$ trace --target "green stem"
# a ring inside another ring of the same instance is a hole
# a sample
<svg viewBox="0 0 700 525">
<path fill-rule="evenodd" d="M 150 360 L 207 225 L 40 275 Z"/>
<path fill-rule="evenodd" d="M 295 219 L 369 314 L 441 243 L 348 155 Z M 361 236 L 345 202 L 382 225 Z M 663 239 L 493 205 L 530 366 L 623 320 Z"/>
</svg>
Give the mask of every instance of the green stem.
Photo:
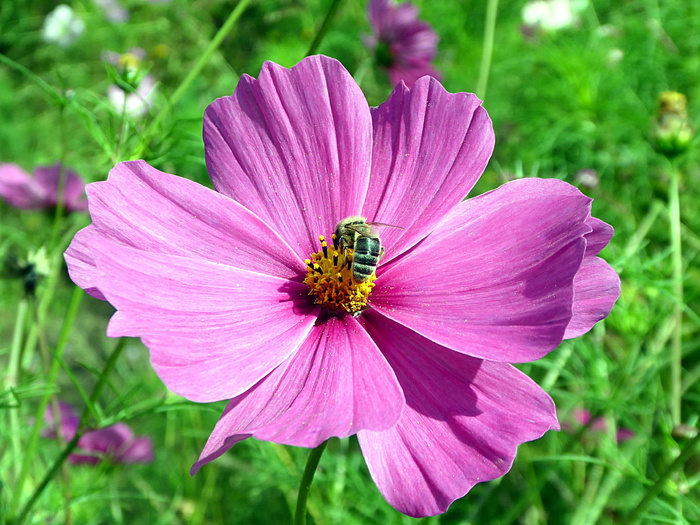
<svg viewBox="0 0 700 525">
<path fill-rule="evenodd" d="M 498 0 L 489 0 L 487 8 L 483 43 L 482 58 L 476 92 L 477 96 L 483 100 L 485 100 L 494 44 L 495 26 L 497 15 Z"/>
<path fill-rule="evenodd" d="M 19 367 L 22 342 L 25 326 L 28 307 L 27 299 L 23 298 L 19 301 L 10 352 L 6 381 L 6 388 L 9 392 L 17 386 L 19 378 Z M 18 458 L 22 457 L 21 451 L 18 412 L 20 404 L 18 402 L 17 407 L 10 407 L 8 411 L 10 433 L 12 445 L 13 457 Z"/>
<path fill-rule="evenodd" d="M 305 525 L 306 521 L 306 505 L 309 491 L 318 465 L 321 457 L 326 447 L 328 442 L 326 441 L 314 449 L 310 452 L 300 485 L 294 519 L 294 525 Z"/>
<path fill-rule="evenodd" d="M 84 434 L 91 411 L 91 407 L 95 404 L 101 393 L 107 383 L 107 379 L 120 356 L 126 344 L 127 338 L 120 338 L 108 360 L 103 371 L 98 380 L 94 388 L 90 397 L 90 403 L 85 406 L 81 414 L 78 428 L 74 437 L 65 447 L 50 469 L 39 484 L 19 515 L 16 521 L 16 525 L 20 525 L 27 516 L 33 506 L 69 456 L 76 447 L 80 438 Z M 55 359 L 54 363 L 60 360 Z M 37 428 L 41 425 L 36 425 Z"/>
<path fill-rule="evenodd" d="M 638 521 L 645 510 L 651 502 L 659 494 L 666 484 L 672 477 L 691 457 L 695 452 L 696 445 L 700 442 L 700 431 L 687 445 L 680 455 L 670 464 L 644 496 L 640 502 L 624 522 L 632 525 Z"/>
<path fill-rule="evenodd" d="M 181 98 L 193 82 L 199 75 L 204 67 L 221 44 L 224 39 L 231 31 L 251 0 L 241 0 L 229 16 L 223 25 L 216 34 L 189 73 L 183 80 L 170 98 L 166 106 L 161 109 L 143 134 L 141 142 L 131 158 L 137 159 L 142 157 L 147 145 L 148 141 L 166 115 L 171 112 L 172 108 Z"/>
<path fill-rule="evenodd" d="M 673 283 L 673 288 L 675 303 L 673 313 L 673 317 L 675 321 L 672 337 L 671 356 L 671 413 L 673 425 L 677 425 L 682 422 L 681 405 L 682 379 L 681 375 L 682 365 L 682 346 L 681 348 L 683 297 L 683 269 L 681 235 L 681 226 L 679 196 L 679 171 L 674 167 L 671 171 L 669 197 L 670 233 L 672 253 Z"/>
<path fill-rule="evenodd" d="M 66 171 L 66 161 L 67 151 L 65 125 L 65 105 L 61 105 L 59 114 L 60 130 L 61 152 L 59 178 L 57 192 L 57 199 L 53 221 L 52 231 L 48 247 L 51 252 L 53 250 L 59 237 L 63 219 L 65 207 L 64 198 L 65 193 Z"/>
<path fill-rule="evenodd" d="M 333 0 L 324 20 L 321 27 L 314 38 L 305 56 L 309 56 L 315 54 L 319 46 L 329 29 L 332 21 L 337 11 L 342 0 Z"/>
<path fill-rule="evenodd" d="M 53 394 L 52 389 L 48 389 L 48 391 L 41 400 L 37 409 L 35 418 L 35 422 L 29 442 L 25 448 L 22 458 L 21 470 L 14 487 L 15 492 L 13 497 L 12 508 L 14 512 L 18 507 L 21 496 L 24 483 L 26 479 L 31 461 L 33 457 L 33 453 L 37 446 L 45 411 Z M 56 346 L 55 353 L 56 357 L 53 360 L 46 379 L 47 385 L 54 385 L 60 366 L 61 357 L 65 349 L 70 331 L 76 318 L 80 303 L 83 296 L 83 291 L 76 287 L 70 301 Z"/>
</svg>

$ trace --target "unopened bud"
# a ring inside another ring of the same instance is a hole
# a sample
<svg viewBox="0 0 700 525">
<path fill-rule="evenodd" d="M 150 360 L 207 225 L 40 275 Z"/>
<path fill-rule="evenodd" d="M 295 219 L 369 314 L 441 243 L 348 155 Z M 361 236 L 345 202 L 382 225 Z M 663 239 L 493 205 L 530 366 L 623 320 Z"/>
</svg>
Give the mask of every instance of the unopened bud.
<svg viewBox="0 0 700 525">
<path fill-rule="evenodd" d="M 674 438 L 679 439 L 691 439 L 695 437 L 698 433 L 698 429 L 690 425 L 686 424 L 677 424 L 672 430 L 672 434 Z"/>
<path fill-rule="evenodd" d="M 660 94 L 659 101 L 659 109 L 652 127 L 651 135 L 654 147 L 659 152 L 669 157 L 682 153 L 687 149 L 693 135 L 693 131 L 691 126 L 686 107 L 687 103 L 686 97 L 682 93 L 668 91 Z"/>
</svg>

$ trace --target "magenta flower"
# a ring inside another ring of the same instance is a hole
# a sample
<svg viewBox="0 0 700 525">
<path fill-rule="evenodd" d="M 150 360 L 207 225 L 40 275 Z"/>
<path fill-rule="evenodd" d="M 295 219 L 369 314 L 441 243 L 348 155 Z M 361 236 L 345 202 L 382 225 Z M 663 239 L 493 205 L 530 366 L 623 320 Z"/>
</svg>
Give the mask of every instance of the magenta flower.
<svg viewBox="0 0 700 525">
<path fill-rule="evenodd" d="M 568 432 L 575 432 L 581 427 L 588 425 L 591 420 L 591 413 L 586 409 L 576 409 L 572 415 L 573 424 L 568 421 L 562 425 Z M 590 424 L 589 429 L 594 434 L 603 434 L 607 432 L 608 428 L 608 421 L 602 417 L 596 417 Z M 632 430 L 624 428 L 618 428 L 616 435 L 616 441 L 620 443 L 627 441 L 635 437 L 635 434 Z"/>
<path fill-rule="evenodd" d="M 96 464 L 102 461 L 108 461 L 114 463 L 144 463 L 153 461 L 153 447 L 151 439 L 147 437 L 135 437 L 132 430 L 125 423 L 117 423 L 108 427 L 88 432 L 81 436 L 77 445 L 78 451 L 69 455 L 69 461 L 74 464 Z M 56 438 L 59 432 L 63 441 L 69 441 L 74 438 L 79 426 L 80 419 L 73 406 L 67 403 L 59 402 L 59 421 L 57 426 L 55 421 L 53 408 L 49 405 L 44 415 L 44 421 L 48 426 L 42 430 L 42 436 L 52 438 Z"/>
<path fill-rule="evenodd" d="M 204 127 L 207 166 L 217 192 L 137 161 L 117 164 L 106 181 L 87 186 L 93 224 L 77 234 L 65 255 L 73 281 L 93 295 L 109 301 L 117 310 L 108 327 L 108 336 L 139 336 L 150 350 L 153 366 L 170 390 L 199 403 L 231 399 L 191 473 L 248 437 L 302 447 L 315 447 L 331 437 L 357 435 L 372 476 L 388 502 L 411 517 L 441 513 L 475 484 L 502 476 L 511 468 L 517 446 L 559 426 L 551 397 L 509 363 L 536 360 L 558 346 L 564 338 L 579 336 L 608 314 L 620 290 L 617 274 L 596 254 L 609 242 L 613 228 L 590 216 L 591 200 L 565 181 L 521 179 L 463 202 L 485 168 L 495 143 L 490 119 L 474 94 L 448 94 L 435 78 L 423 77 L 410 90 L 402 83 L 380 107 L 369 108 L 359 87 L 338 61 L 315 55 L 289 69 L 267 62 L 256 80 L 244 74 L 233 95 L 215 100 L 205 112 Z M 355 253 L 331 237 L 338 222 L 354 215 L 398 227 L 378 227 L 385 251 L 373 275 L 358 283 L 349 267 Z"/>
<path fill-rule="evenodd" d="M 397 6 L 393 0 L 370 0 L 368 7 L 368 16 L 374 34 L 366 39 L 367 46 L 374 52 L 378 65 L 386 70 L 393 86 L 403 80 L 409 88 L 422 76 L 427 74 L 440 80 L 441 76 L 431 63 L 436 56 L 439 37 L 428 23 L 418 20 L 418 9 L 409 2 L 404 2 Z"/>
<path fill-rule="evenodd" d="M 61 173 L 61 163 L 50 166 L 41 166 L 36 168 L 33 177 L 16 164 L 0 164 L 0 196 L 11 205 L 19 208 L 31 210 L 55 208 L 58 202 L 59 189 Z M 87 203 L 84 192 L 85 185 L 81 177 L 71 169 L 64 168 L 63 199 L 64 206 L 67 211 L 83 211 L 87 209 Z"/>
</svg>

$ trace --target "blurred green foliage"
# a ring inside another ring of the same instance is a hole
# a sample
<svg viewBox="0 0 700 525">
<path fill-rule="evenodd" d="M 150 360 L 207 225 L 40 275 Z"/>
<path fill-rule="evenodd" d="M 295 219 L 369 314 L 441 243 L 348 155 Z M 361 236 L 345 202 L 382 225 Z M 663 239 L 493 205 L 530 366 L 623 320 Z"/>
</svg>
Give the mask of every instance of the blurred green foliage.
<svg viewBox="0 0 700 525">
<path fill-rule="evenodd" d="M 681 169 L 685 291 L 683 414 L 687 423 L 698 426 L 700 399 L 700 300 L 698 187 L 700 182 L 697 140 L 673 166 L 650 147 L 649 128 L 662 90 L 684 92 L 695 130 L 700 112 L 700 4 L 683 0 L 593 0 L 576 26 L 554 33 L 525 36 L 521 29 L 521 2 L 500 2 L 493 60 L 484 104 L 493 119 L 497 142 L 493 159 L 475 192 L 488 191 L 506 180 L 525 176 L 556 177 L 576 184 L 576 172 L 589 168 L 599 173 L 599 186 L 581 189 L 595 199 L 594 215 L 616 226 L 616 236 L 603 255 L 621 274 L 624 292 L 609 319 L 580 340 L 570 341 L 544 359 L 521 367 L 551 393 L 565 422 L 575 408 L 584 407 L 637 434 L 632 441 L 618 445 L 611 435 L 587 438 L 584 431 L 553 433 L 522 447 L 512 472 L 501 480 L 477 486 L 443 516 L 423 519 L 422 523 L 621 524 L 684 444 L 671 437 L 668 374 L 673 298 L 668 239 L 667 189 L 670 169 Z M 0 13 L 0 125 L 0 162 L 16 162 L 28 170 L 61 159 L 89 181 L 103 180 L 114 163 L 131 158 L 145 140 L 145 158 L 157 168 L 210 185 L 204 162 L 201 130 L 203 110 L 214 99 L 232 92 L 241 74 L 256 76 L 266 59 L 291 67 L 304 56 L 331 3 L 327 0 L 255 0 L 179 101 L 168 111 L 168 101 L 235 6 L 235 2 L 214 0 L 124 1 L 131 14 L 127 23 L 109 23 L 97 5 L 89 0 L 69 2 L 86 23 L 85 34 L 64 49 L 41 41 L 42 20 L 57 4 L 52 0 L 3 0 Z M 288 523 L 307 451 L 247 440 L 190 479 L 188 475 L 224 405 L 194 405 L 167 393 L 149 365 L 146 348 L 131 340 L 96 408 L 98 425 L 123 420 L 156 443 L 156 461 L 151 465 L 63 469 L 36 504 L 30 522 L 117 523 Z M 19 280 L 0 280 L 0 363 L 9 355 L 20 303 L 27 307 L 21 382 L 0 397 L 0 415 L 14 411 L 20 424 L 18 436 L 0 424 L 0 522 L 14 491 L 10 481 L 19 465 L 6 442 L 28 442 L 38 398 L 47 390 L 80 404 L 78 384 L 89 392 L 115 343 L 103 335 L 113 308 L 86 296 L 70 334 L 62 372 L 55 383 L 46 383 L 44 363 L 57 340 L 71 291 L 69 278 L 59 272 L 38 287 L 38 299 L 26 298 Z M 373 485 L 355 440 L 332 441 L 317 473 L 309 504 L 311 523 L 414 523 L 387 506 Z M 437 64 L 449 92 L 474 91 L 479 73 L 486 2 L 471 0 L 416 0 L 422 15 L 441 34 Z M 364 2 L 346 1 L 318 51 L 339 59 L 359 79 L 371 105 L 380 104 L 392 90 L 383 72 L 374 70 L 361 39 L 369 31 Z M 130 119 L 111 106 L 105 94 L 111 80 L 102 55 L 107 50 L 124 53 L 133 46 L 146 50 L 144 66 L 159 82 L 158 98 L 147 116 Z M 644 523 L 700 523 L 700 461 L 696 454 L 651 506 Z M 0 258 L 23 258 L 52 242 L 53 216 L 37 212 L 20 212 L 0 202 Z M 23 497 L 27 498 L 60 451 L 58 442 L 42 439 Z M 63 220 L 54 260 L 88 218 L 75 215 Z M 154 130 L 148 126 L 161 110 L 165 116 Z M 43 300 L 42 291 L 51 285 L 54 295 Z"/>
</svg>

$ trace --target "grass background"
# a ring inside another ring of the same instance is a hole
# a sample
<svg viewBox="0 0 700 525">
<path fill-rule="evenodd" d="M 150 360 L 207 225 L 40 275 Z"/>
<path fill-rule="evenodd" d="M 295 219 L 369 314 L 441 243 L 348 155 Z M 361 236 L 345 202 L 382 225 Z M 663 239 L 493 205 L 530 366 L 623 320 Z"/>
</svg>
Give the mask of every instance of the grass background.
<svg viewBox="0 0 700 525">
<path fill-rule="evenodd" d="M 673 164 L 652 150 L 648 136 L 660 92 L 671 89 L 688 95 L 690 115 L 697 129 L 700 100 L 700 4 L 683 0 L 595 0 L 586 8 L 577 27 L 526 39 L 520 30 L 522 1 L 500 3 L 496 25 L 496 41 L 485 104 L 494 122 L 497 141 L 493 158 L 475 193 L 487 191 L 512 178 L 526 176 L 555 177 L 574 183 L 577 171 L 591 168 L 600 175 L 600 186 L 582 190 L 594 198 L 593 214 L 614 225 L 617 234 L 603 255 L 622 276 L 622 295 L 610 317 L 583 338 L 568 342 L 542 360 L 521 367 L 554 397 L 562 422 L 581 406 L 609 421 L 609 432 L 596 434 L 589 429 L 548 434 L 541 440 L 521 446 L 513 469 L 505 478 L 477 486 L 442 516 L 417 520 L 403 516 L 386 504 L 371 481 L 355 439 L 332 440 L 316 475 L 309 502 L 310 523 L 580 524 L 628 523 L 630 512 L 663 480 L 641 519 L 641 523 L 700 523 L 700 457 L 692 453 L 670 477 L 663 472 L 693 442 L 672 436 L 670 366 L 675 299 L 669 231 L 668 188 L 671 169 L 680 169 L 684 283 L 682 421 L 697 428 L 700 396 L 699 237 L 698 188 L 700 184 L 697 141 Z M 0 11 L 0 162 L 15 162 L 28 169 L 62 160 L 90 181 L 103 180 L 113 165 L 138 153 L 156 167 L 210 185 L 204 163 L 201 125 L 203 110 L 214 98 L 232 93 L 240 74 L 257 75 L 265 59 L 290 67 L 304 56 L 331 4 L 330 0 L 260 0 L 251 2 L 225 40 L 170 111 L 167 103 L 231 12 L 237 2 L 201 0 L 151 4 L 143 0 L 123 1 L 131 14 L 128 23 L 110 24 L 101 10 L 88 0 L 69 2 L 86 23 L 86 34 L 66 49 L 41 42 L 42 21 L 57 3 L 46 0 L 4 0 Z M 138 340 L 129 340 L 96 401 L 89 404 L 94 426 L 123 421 L 154 440 L 157 459 L 149 465 L 62 468 L 29 512 L 26 523 L 279 523 L 290 521 L 307 451 L 247 439 L 191 479 L 188 474 L 224 404 L 196 405 L 167 392 L 149 365 L 147 351 Z M 64 320 L 75 295 L 59 258 L 75 231 L 89 223 L 85 215 L 71 215 L 56 226 L 50 213 L 18 211 L 0 202 L 0 258 L 23 258 L 46 246 L 53 272 L 39 284 L 36 298 L 25 298 L 21 280 L 0 279 L 0 373 L 6 376 L 0 395 L 0 521 L 11 522 L 14 500 L 23 506 L 62 450 L 59 442 L 42 439 L 33 446 L 31 421 L 48 392 L 83 407 L 116 345 L 103 334 L 112 309 L 108 304 L 84 296 L 67 324 Z M 431 23 L 441 37 L 436 65 L 449 92 L 476 90 L 487 4 L 481 1 L 417 0 L 422 18 Z M 345 1 L 318 51 L 340 59 L 358 79 L 372 106 L 383 102 L 392 89 L 383 74 L 373 68 L 360 36 L 369 33 L 364 2 Z M 100 54 L 105 50 L 124 52 L 135 45 L 149 52 L 145 64 L 160 82 L 158 102 L 148 116 L 125 120 L 104 95 L 112 80 Z M 12 348 L 22 348 L 19 379 L 10 386 L 6 378 Z M 635 439 L 619 444 L 614 441 L 615 426 L 633 430 Z M 17 484 L 24 460 L 26 481 Z"/>
</svg>

